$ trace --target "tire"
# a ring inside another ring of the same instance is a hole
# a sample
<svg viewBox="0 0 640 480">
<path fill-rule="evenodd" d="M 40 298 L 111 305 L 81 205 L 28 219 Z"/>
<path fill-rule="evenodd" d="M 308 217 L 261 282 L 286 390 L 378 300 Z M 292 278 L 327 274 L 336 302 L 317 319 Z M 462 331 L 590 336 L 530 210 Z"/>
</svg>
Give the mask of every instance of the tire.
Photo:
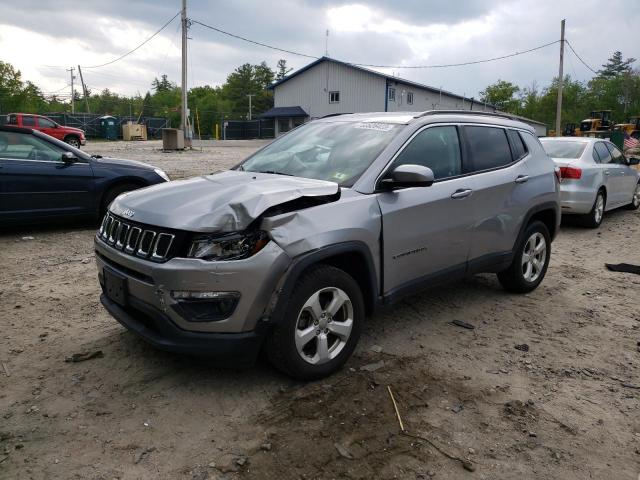
<svg viewBox="0 0 640 480">
<path fill-rule="evenodd" d="M 80 149 L 81 145 L 80 144 L 80 139 L 75 136 L 71 135 L 66 137 L 65 137 L 64 141 L 68 144 L 75 148 L 76 148 Z"/>
<path fill-rule="evenodd" d="M 640 183 L 638 183 L 634 191 L 634 195 L 632 199 L 632 202 L 625 207 L 626 209 L 633 210 L 637 210 L 640 206 Z"/>
<path fill-rule="evenodd" d="M 353 353 L 360 335 L 365 315 L 363 295 L 356 281 L 344 271 L 329 265 L 318 265 L 303 273 L 297 281 L 286 306 L 284 315 L 273 328 L 266 341 L 266 352 L 270 362 L 280 371 L 298 380 L 313 380 L 325 377 L 339 369 Z M 341 306 L 336 310 L 332 319 L 328 309 L 334 299 L 338 302 L 342 301 Z M 322 349 L 321 345 L 326 345 L 327 349 Z"/>
<path fill-rule="evenodd" d="M 506 290 L 517 293 L 527 293 L 532 291 L 537 287 L 545 277 L 549 262 L 551 253 L 551 240 L 549 232 L 545 224 L 539 221 L 533 221 L 526 228 L 521 241 L 516 250 L 512 263 L 509 268 L 504 271 L 498 273 L 498 278 L 501 284 Z M 535 253 L 544 240 L 543 248 L 544 252 Z M 532 260 L 527 261 L 525 255 Z M 530 252 L 534 252 L 532 256 Z"/>
<path fill-rule="evenodd" d="M 101 219 L 106 213 L 109 206 L 116 197 L 123 193 L 134 190 L 140 188 L 140 185 L 135 184 L 131 183 L 121 183 L 123 184 L 118 184 L 112 187 L 107 191 L 103 197 L 99 213 Z"/>
<path fill-rule="evenodd" d="M 598 192 L 592 208 L 590 213 L 585 215 L 581 217 L 582 225 L 588 228 L 597 228 L 601 225 L 604 215 L 604 210 L 606 206 L 606 195 L 602 189 L 598 191 Z M 602 202 L 601 204 L 598 202 Z"/>
</svg>

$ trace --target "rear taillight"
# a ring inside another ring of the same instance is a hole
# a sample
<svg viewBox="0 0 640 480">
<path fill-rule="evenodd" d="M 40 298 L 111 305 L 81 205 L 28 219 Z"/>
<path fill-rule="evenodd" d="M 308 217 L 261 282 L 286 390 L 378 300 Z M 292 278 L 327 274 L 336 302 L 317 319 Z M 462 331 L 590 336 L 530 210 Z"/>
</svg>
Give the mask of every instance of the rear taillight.
<svg viewBox="0 0 640 480">
<path fill-rule="evenodd" d="M 580 179 L 582 174 L 582 169 L 573 167 L 560 167 L 560 176 L 562 180 L 576 179 Z"/>
</svg>

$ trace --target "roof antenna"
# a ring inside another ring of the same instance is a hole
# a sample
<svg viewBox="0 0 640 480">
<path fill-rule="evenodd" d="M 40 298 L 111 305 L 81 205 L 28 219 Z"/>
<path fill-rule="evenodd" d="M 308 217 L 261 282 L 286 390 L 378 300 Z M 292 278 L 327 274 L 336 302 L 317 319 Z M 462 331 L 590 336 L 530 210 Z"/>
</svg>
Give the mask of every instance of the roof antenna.
<svg viewBox="0 0 640 480">
<path fill-rule="evenodd" d="M 326 29 L 325 46 L 325 57 L 327 57 L 329 56 L 328 49 L 329 31 L 329 29 Z"/>
</svg>

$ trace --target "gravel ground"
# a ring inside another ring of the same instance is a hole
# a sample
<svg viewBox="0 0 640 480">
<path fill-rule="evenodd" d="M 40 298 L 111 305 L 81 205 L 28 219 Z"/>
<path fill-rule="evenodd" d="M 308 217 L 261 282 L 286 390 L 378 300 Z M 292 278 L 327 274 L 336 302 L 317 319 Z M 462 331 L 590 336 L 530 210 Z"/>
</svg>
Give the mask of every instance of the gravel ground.
<svg viewBox="0 0 640 480">
<path fill-rule="evenodd" d="M 640 264 L 640 212 L 618 211 L 608 214 L 597 232 L 565 225 L 555 243 L 547 278 L 535 292 L 525 295 L 507 294 L 491 274 L 419 294 L 372 317 L 355 355 L 341 372 L 321 382 L 302 384 L 281 376 L 264 362 L 245 371 L 221 370 L 201 360 L 159 352 L 123 329 L 101 307 L 92 243 L 95 226 L 46 227 L 0 233 L 0 479 L 73 479 L 365 479 L 378 478 L 423 479 L 604 478 L 637 480 L 640 469 L 640 294 L 640 276 L 606 271 L 604 262 Z M 176 178 L 227 168 L 265 143 L 234 145 L 230 142 L 183 153 L 161 153 L 158 142 L 134 143 L 90 143 L 85 151 L 152 162 Z M 102 354 L 82 362 L 65 362 L 66 357 L 85 352 Z M 387 387 L 393 392 L 406 432 L 401 432 Z M 476 326 L 472 331 L 450 324 L 459 319 Z"/>
</svg>

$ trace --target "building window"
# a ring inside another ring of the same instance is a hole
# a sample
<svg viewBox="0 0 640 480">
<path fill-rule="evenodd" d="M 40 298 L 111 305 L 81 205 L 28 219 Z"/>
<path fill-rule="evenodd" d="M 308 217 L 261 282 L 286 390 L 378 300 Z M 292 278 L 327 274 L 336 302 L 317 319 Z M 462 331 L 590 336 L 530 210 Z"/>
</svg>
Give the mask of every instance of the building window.
<svg viewBox="0 0 640 480">
<path fill-rule="evenodd" d="M 395 88 L 389 87 L 388 90 L 388 100 L 394 102 L 395 102 L 395 95 L 396 91 Z"/>
<path fill-rule="evenodd" d="M 332 91 L 330 92 L 329 93 L 329 103 L 339 103 L 340 101 L 340 92 L 338 91 Z"/>
<path fill-rule="evenodd" d="M 412 105 L 413 103 L 413 93 L 411 92 L 407 92 L 407 104 Z"/>
</svg>

